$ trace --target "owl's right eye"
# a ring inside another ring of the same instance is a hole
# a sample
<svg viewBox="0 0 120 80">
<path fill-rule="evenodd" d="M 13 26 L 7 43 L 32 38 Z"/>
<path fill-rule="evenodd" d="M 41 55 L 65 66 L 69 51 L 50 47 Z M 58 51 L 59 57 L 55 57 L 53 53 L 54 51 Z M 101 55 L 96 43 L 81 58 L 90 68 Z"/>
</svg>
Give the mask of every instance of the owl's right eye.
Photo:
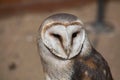
<svg viewBox="0 0 120 80">
<path fill-rule="evenodd" d="M 61 36 L 58 34 L 56 34 L 52 33 L 51 35 L 56 38 L 60 38 Z"/>
<path fill-rule="evenodd" d="M 61 42 L 62 38 L 59 34 L 52 33 L 51 35 L 55 38 L 59 39 Z"/>
</svg>

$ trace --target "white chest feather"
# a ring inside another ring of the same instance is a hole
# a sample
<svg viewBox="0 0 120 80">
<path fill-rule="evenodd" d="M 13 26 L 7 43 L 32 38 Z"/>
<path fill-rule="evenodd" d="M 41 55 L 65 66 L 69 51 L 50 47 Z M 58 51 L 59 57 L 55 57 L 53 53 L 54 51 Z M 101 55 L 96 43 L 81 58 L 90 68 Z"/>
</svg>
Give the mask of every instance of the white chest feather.
<svg viewBox="0 0 120 80">
<path fill-rule="evenodd" d="M 47 65 L 45 65 L 46 67 L 46 69 L 45 69 L 47 73 L 46 74 L 46 80 L 70 80 L 73 70 L 72 72 L 72 65 L 69 61 L 67 62 L 55 61 L 53 66 L 53 63 L 51 63 Z M 56 63 L 55 64 L 55 62 L 56 62 Z"/>
</svg>

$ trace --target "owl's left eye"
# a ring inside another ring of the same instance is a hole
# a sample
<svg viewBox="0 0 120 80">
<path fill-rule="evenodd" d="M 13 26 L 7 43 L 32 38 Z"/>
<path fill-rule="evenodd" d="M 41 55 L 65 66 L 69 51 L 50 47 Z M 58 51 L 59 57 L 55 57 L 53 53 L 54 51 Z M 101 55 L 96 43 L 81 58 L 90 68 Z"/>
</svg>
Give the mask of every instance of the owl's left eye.
<svg viewBox="0 0 120 80">
<path fill-rule="evenodd" d="M 76 31 L 78 32 L 75 32 L 72 34 L 72 38 L 74 38 L 78 35 L 79 31 Z"/>
</svg>

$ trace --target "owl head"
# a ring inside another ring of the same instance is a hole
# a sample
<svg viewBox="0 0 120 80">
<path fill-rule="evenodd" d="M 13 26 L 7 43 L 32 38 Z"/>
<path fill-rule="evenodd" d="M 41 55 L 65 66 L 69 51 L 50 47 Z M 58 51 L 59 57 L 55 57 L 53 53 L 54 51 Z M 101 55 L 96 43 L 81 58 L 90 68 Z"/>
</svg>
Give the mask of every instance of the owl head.
<svg viewBox="0 0 120 80">
<path fill-rule="evenodd" d="M 46 52 L 46 55 L 52 54 L 50 55 L 63 59 L 70 59 L 80 54 L 82 50 L 83 45 L 86 39 L 86 34 L 84 29 L 83 28 L 84 25 L 83 25 L 82 21 L 75 16 L 71 14 L 63 13 L 59 13 L 61 14 L 55 14 L 45 19 L 41 25 L 39 31 L 39 37 L 38 41 L 39 47 L 42 43 L 48 52 L 47 54 Z M 44 52 L 40 53 L 42 54 L 45 54 Z"/>
</svg>

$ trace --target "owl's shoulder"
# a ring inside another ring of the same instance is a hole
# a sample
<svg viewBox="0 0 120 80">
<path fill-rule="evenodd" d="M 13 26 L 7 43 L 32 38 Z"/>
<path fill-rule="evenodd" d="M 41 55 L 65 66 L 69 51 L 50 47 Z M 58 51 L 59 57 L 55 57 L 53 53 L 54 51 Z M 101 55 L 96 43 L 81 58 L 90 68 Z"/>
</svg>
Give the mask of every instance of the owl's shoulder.
<svg viewBox="0 0 120 80">
<path fill-rule="evenodd" d="M 74 72 L 72 76 L 72 80 L 79 80 L 77 79 L 86 80 L 113 80 L 111 74 L 110 69 L 107 62 L 102 56 L 101 54 L 97 52 L 93 47 L 90 53 L 91 54 L 85 57 L 79 57 L 74 61 L 74 65 L 73 66 Z"/>
</svg>

